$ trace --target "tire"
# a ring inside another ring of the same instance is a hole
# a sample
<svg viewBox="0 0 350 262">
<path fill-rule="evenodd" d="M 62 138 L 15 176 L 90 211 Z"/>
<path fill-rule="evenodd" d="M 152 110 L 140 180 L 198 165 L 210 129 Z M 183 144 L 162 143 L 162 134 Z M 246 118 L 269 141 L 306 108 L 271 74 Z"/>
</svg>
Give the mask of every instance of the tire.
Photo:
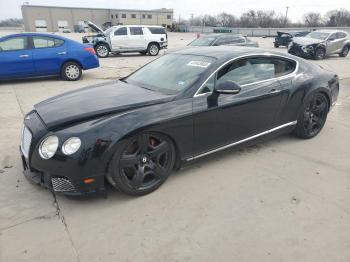
<svg viewBox="0 0 350 262">
<path fill-rule="evenodd" d="M 97 56 L 100 58 L 105 58 L 109 56 L 109 51 L 110 53 L 109 47 L 105 44 L 97 44 L 95 47 L 95 51 Z"/>
<path fill-rule="evenodd" d="M 317 48 L 319 49 L 316 49 L 314 56 L 314 59 L 317 60 L 321 60 L 325 58 L 326 54 L 326 53 L 325 49 L 321 48 Z"/>
<path fill-rule="evenodd" d="M 156 43 L 150 43 L 147 50 L 147 53 L 152 56 L 157 56 L 160 50 L 160 48 L 158 44 Z"/>
<path fill-rule="evenodd" d="M 346 57 L 348 55 L 350 47 L 349 46 L 345 46 L 342 51 L 339 55 L 341 57 Z"/>
<path fill-rule="evenodd" d="M 82 69 L 80 65 L 78 63 L 74 62 L 66 62 L 62 67 L 61 72 L 61 76 L 64 80 L 71 81 L 76 81 L 80 79 L 82 75 Z"/>
<path fill-rule="evenodd" d="M 315 137 L 322 129 L 326 121 L 329 109 L 329 103 L 327 98 L 325 94 L 318 92 L 311 96 L 304 104 L 302 111 L 299 115 L 297 125 L 293 132 L 295 136 L 304 139 L 309 139 Z"/>
<path fill-rule="evenodd" d="M 122 142 L 118 147 L 110 163 L 107 178 L 112 185 L 121 192 L 129 195 L 138 196 L 144 195 L 152 192 L 161 186 L 169 176 L 175 164 L 175 148 L 171 140 L 166 135 L 151 133 L 141 133 L 133 137 Z"/>
</svg>

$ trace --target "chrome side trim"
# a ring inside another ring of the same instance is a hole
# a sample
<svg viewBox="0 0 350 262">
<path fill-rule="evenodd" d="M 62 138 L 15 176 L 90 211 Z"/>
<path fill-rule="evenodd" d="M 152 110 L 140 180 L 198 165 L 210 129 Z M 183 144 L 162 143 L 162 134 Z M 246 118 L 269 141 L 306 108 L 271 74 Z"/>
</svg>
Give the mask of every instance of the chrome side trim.
<svg viewBox="0 0 350 262">
<path fill-rule="evenodd" d="M 197 90 L 193 97 L 202 96 L 203 94 L 198 94 L 198 93 L 209 79 L 215 74 L 222 68 L 228 64 L 236 60 L 243 59 L 241 58 L 246 58 L 258 56 L 265 57 L 277 57 L 282 58 L 293 61 L 297 64 L 296 65 L 295 70 L 289 74 L 278 77 L 271 78 L 255 82 L 247 84 L 241 85 L 241 87 L 250 86 L 250 85 L 262 83 L 268 81 L 275 79 L 279 80 L 287 78 L 293 76 L 295 76 L 298 71 L 299 67 L 299 61 L 298 61 L 294 59 L 283 55 L 267 53 L 262 53 L 258 54 L 254 54 L 244 55 L 233 58 L 227 61 L 216 69 L 200 86 Z M 213 92 L 206 92 L 208 93 L 203 93 L 205 94 L 209 93 L 211 94 Z"/>
<path fill-rule="evenodd" d="M 269 130 L 263 132 L 255 135 L 236 142 L 229 144 L 226 145 L 209 151 L 195 156 L 190 158 L 186 159 L 186 161 L 191 161 L 210 154 L 226 149 L 237 145 L 251 140 L 257 138 L 261 136 L 266 135 L 273 132 L 289 126 L 292 126 L 297 124 L 297 121 L 294 121 L 287 123 Z"/>
</svg>

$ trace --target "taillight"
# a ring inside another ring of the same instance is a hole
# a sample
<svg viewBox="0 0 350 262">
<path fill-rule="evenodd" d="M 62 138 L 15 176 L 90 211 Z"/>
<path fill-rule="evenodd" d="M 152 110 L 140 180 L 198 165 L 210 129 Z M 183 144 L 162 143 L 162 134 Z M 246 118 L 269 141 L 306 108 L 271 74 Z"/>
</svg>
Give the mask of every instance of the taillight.
<svg viewBox="0 0 350 262">
<path fill-rule="evenodd" d="M 94 48 L 90 47 L 85 47 L 84 50 L 94 55 L 97 53 L 95 51 Z"/>
</svg>

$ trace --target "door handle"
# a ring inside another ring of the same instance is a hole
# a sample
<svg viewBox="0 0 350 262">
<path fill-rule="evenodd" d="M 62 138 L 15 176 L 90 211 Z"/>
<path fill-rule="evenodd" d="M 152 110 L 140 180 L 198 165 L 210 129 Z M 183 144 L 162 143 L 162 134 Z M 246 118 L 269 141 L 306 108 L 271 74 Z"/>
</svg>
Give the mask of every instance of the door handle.
<svg viewBox="0 0 350 262">
<path fill-rule="evenodd" d="M 26 58 L 30 56 L 26 54 L 25 54 L 23 54 L 18 57 L 22 58 Z"/>
<path fill-rule="evenodd" d="M 272 89 L 271 91 L 270 89 L 270 94 L 276 94 L 281 92 L 281 90 L 277 89 Z"/>
<path fill-rule="evenodd" d="M 56 53 L 59 55 L 65 55 L 67 53 L 64 51 L 62 52 Z"/>
</svg>

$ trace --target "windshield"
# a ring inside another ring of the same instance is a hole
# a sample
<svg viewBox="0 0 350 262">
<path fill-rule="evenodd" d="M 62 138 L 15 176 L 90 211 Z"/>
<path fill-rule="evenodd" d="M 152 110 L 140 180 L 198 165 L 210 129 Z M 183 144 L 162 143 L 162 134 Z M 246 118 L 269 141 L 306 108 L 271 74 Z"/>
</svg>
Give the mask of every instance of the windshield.
<svg viewBox="0 0 350 262">
<path fill-rule="evenodd" d="M 163 56 L 147 65 L 129 76 L 126 80 L 128 82 L 134 83 L 139 86 L 148 89 L 166 94 L 175 94 L 180 92 L 191 86 L 199 77 L 201 73 L 205 71 L 215 60 L 215 58 L 203 56 L 189 55 L 169 54 Z"/>
<path fill-rule="evenodd" d="M 311 38 L 322 40 L 326 40 L 326 39 L 329 35 L 329 33 L 319 32 L 316 31 L 312 32 L 307 35 L 306 36 L 306 37 Z"/>
<path fill-rule="evenodd" d="M 188 44 L 191 46 L 209 46 L 214 42 L 216 38 L 214 37 L 201 37 Z"/>
</svg>

